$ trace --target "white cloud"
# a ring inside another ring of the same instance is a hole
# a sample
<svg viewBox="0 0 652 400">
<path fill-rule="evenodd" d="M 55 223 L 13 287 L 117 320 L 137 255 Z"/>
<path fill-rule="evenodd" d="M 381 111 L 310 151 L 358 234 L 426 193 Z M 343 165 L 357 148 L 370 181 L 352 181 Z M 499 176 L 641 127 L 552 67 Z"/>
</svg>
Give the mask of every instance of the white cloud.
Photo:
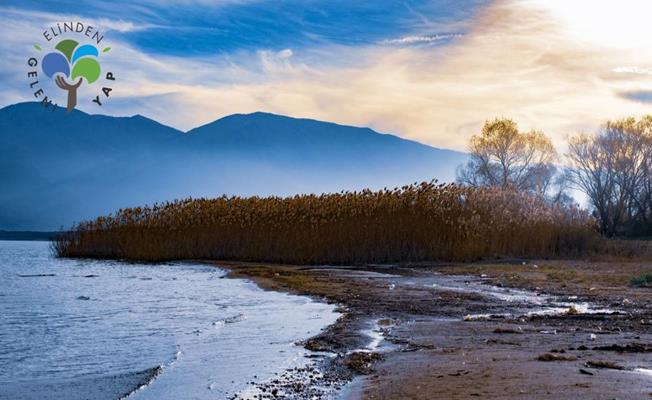
<svg viewBox="0 0 652 400">
<path fill-rule="evenodd" d="M 626 73 L 644 75 L 652 75 L 652 68 L 644 68 L 633 66 L 623 66 L 621 67 L 617 67 L 613 69 L 613 72 L 620 73 Z"/>
<path fill-rule="evenodd" d="M 380 43 L 384 44 L 412 44 L 425 43 L 440 42 L 440 41 L 463 37 L 463 34 L 432 34 L 430 35 L 416 35 L 401 37 L 401 38 L 385 40 Z"/>
<path fill-rule="evenodd" d="M 201 58 L 152 55 L 106 36 L 113 49 L 101 62 L 118 76 L 112 98 L 100 109 L 87 102 L 80 106 L 85 111 L 115 114 L 142 114 L 185 130 L 232 113 L 266 111 L 300 117 L 307 117 L 374 128 L 442 147 L 464 149 L 469 136 L 477 132 L 485 119 L 500 116 L 515 118 L 524 129 L 539 128 L 550 134 L 559 146 L 563 147 L 565 136 L 579 130 L 590 131 L 609 119 L 650 112 L 644 103 L 629 101 L 623 94 L 652 88 L 648 69 L 622 66 L 652 65 L 652 53 L 592 42 L 588 45 L 583 31 L 573 27 L 572 22 L 534 1 L 511 1 L 496 3 L 477 15 L 468 33 L 442 46 L 388 46 L 381 44 L 361 47 L 331 46 L 309 50 L 292 48 L 279 51 L 240 52 L 227 55 L 208 54 Z M 25 83 L 25 58 L 42 21 L 7 17 L 0 16 L 0 34 L 9 39 L 1 43 L 3 80 L 9 88 L 0 93 L 0 103 L 5 104 L 31 98 Z M 409 44 L 438 38 L 416 35 L 397 39 Z M 48 15 L 57 21 L 62 16 Z M 133 29 L 127 23 L 122 29 Z"/>
</svg>

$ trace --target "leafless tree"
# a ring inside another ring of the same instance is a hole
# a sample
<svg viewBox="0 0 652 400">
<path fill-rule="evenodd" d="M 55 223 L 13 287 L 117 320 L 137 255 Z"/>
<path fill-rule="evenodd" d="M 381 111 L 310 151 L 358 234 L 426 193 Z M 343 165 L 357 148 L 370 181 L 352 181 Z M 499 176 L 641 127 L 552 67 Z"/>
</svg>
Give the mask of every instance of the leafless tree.
<svg viewBox="0 0 652 400">
<path fill-rule="evenodd" d="M 594 135 L 579 134 L 570 138 L 568 155 L 570 176 L 573 183 L 588 196 L 598 218 L 602 232 L 609 236 L 626 233 L 638 229 L 649 229 L 652 215 L 652 115 L 638 120 L 631 118 L 608 122 Z"/>
<path fill-rule="evenodd" d="M 557 154 L 550 140 L 546 135 L 539 131 L 520 132 L 516 123 L 510 119 L 496 119 L 492 121 L 486 121 L 480 134 L 471 137 L 469 147 L 470 159 L 467 164 L 459 167 L 457 173 L 457 181 L 462 184 L 478 187 L 482 186 L 499 187 L 505 188 L 510 187 L 520 190 L 533 192 L 542 195 L 546 194 L 554 183 L 557 170 L 554 163 L 557 159 Z"/>
</svg>

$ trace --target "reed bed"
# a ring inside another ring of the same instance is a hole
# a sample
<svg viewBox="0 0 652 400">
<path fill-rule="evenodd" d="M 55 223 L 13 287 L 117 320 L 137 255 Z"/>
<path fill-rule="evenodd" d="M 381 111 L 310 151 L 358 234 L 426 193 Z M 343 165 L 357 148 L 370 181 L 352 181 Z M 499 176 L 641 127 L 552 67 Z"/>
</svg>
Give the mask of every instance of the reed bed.
<svg viewBox="0 0 652 400">
<path fill-rule="evenodd" d="M 550 204 L 538 197 L 515 191 L 486 188 L 472 188 L 432 182 L 376 191 L 368 190 L 317 195 L 299 195 L 292 197 L 222 197 L 214 199 L 186 199 L 143 207 L 123 209 L 111 215 L 78 224 L 73 230 L 62 234 L 53 241 L 53 248 L 58 256 L 105 258 L 146 261 L 194 259 L 233 260 L 304 264 L 348 264 L 441 261 L 463 261 L 500 257 L 555 257 L 584 252 L 596 237 L 594 221 L 586 212 L 577 208 Z"/>
</svg>

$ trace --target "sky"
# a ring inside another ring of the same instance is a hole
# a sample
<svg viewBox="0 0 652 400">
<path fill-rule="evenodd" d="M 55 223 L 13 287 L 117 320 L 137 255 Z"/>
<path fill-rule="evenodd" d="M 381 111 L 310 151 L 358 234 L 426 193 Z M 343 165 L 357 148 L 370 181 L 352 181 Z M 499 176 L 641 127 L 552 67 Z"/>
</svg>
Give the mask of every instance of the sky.
<svg viewBox="0 0 652 400">
<path fill-rule="evenodd" d="M 580 132 L 592 132 L 607 120 L 652 113 L 652 25 L 648 21 L 652 6 L 648 0 L 436 0 L 426 1 L 206 0 L 84 1 L 0 0 L 0 83 L 0 107 L 34 99 L 29 87 L 27 59 L 37 53 L 33 45 L 48 46 L 41 33 L 56 22 L 77 21 L 92 25 L 105 34 L 102 44 L 112 49 L 100 55 L 102 69 L 116 74 L 110 98 L 100 107 L 88 100 L 100 91 L 95 87 L 80 87 L 79 110 L 118 116 L 140 114 L 185 131 L 230 114 L 262 111 L 362 126 L 444 148 L 465 150 L 469 137 L 480 130 L 484 120 L 496 117 L 514 118 L 522 129 L 542 129 L 563 152 L 567 136 Z M 58 103 L 65 104 L 65 97 L 50 83 L 45 92 L 60 96 Z"/>
</svg>

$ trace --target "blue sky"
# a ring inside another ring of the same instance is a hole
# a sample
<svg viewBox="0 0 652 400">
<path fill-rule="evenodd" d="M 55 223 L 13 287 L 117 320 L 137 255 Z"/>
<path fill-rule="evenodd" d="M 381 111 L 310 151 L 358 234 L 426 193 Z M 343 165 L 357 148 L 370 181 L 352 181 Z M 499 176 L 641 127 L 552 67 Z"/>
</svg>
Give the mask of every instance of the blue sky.
<svg viewBox="0 0 652 400">
<path fill-rule="evenodd" d="M 597 3 L 586 0 L 515 0 L 329 1 L 184 0 L 110 1 L 59 1 L 11 0 L 0 3 L 0 32 L 4 39 L 0 47 L 0 80 L 6 89 L 0 95 L 0 106 L 33 99 L 25 78 L 25 59 L 34 53 L 32 45 L 44 42 L 40 33 L 53 23 L 78 20 L 95 26 L 103 32 L 112 52 L 101 56 L 103 69 L 114 71 L 117 77 L 112 97 L 100 110 L 87 100 L 98 90 L 81 86 L 79 108 L 87 112 L 120 115 L 141 114 L 182 129 L 188 129 L 232 113 L 262 111 L 370 127 L 442 147 L 463 149 L 467 138 L 478 130 L 485 119 L 503 115 L 514 118 L 525 128 L 542 129 L 561 144 L 565 136 L 580 130 L 592 130 L 609 118 L 645 113 L 650 104 L 652 56 L 647 55 L 652 33 L 645 19 L 652 7 L 642 0 Z M 604 32 L 607 24 L 615 29 Z"/>
<path fill-rule="evenodd" d="M 409 35 L 439 34 L 437 27 L 469 18 L 478 7 L 487 1 L 482 0 L 390 1 L 356 2 L 340 0 L 318 1 L 313 0 L 273 1 L 239 0 L 207 1 L 147 1 L 136 4 L 132 1 L 84 1 L 81 8 L 78 1 L 28 1 L 9 2 L 7 6 L 22 10 L 36 10 L 54 14 L 63 13 L 73 13 L 87 19 L 104 19 L 128 22 L 144 29 L 118 33 L 116 37 L 129 43 L 146 52 L 191 57 L 201 57 L 209 53 L 228 53 L 246 50 L 297 48 L 301 49 L 335 44 L 351 46 L 368 45 Z"/>
</svg>

